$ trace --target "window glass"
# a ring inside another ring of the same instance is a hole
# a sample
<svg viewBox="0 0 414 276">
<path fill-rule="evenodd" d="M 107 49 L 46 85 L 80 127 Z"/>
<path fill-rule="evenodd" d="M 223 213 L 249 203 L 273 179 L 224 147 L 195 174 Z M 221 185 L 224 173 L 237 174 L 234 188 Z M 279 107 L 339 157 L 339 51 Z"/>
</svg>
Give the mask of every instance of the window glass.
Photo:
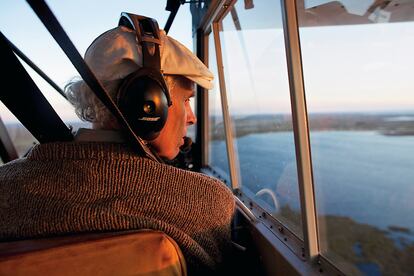
<svg viewBox="0 0 414 276">
<path fill-rule="evenodd" d="M 0 116 L 3 121 L 4 125 L 5 125 L 11 140 L 16 150 L 19 157 L 25 156 L 34 144 L 38 142 L 32 135 L 17 119 L 6 107 L 1 101 L 0 104 Z"/>
<path fill-rule="evenodd" d="M 49 103 L 64 123 L 74 131 L 78 130 L 80 128 L 91 128 L 91 123 L 83 121 L 79 119 L 75 112 L 75 108 L 62 96 L 51 86 L 42 78 L 31 68 L 22 61 L 21 62 L 29 74 Z M 63 89 L 65 83 L 62 83 L 61 88 Z"/>
<path fill-rule="evenodd" d="M 191 141 L 196 141 L 196 124 L 194 124 L 187 127 L 187 136 L 191 138 L 193 140 Z M 194 96 L 194 97 L 190 99 L 190 105 L 193 112 L 195 116 L 197 116 L 195 108 L 196 96 Z"/>
<path fill-rule="evenodd" d="M 300 36 L 302 51 L 305 87 L 309 115 L 312 158 L 318 218 L 320 245 L 323 254 L 348 275 L 413 275 L 414 259 L 414 206 L 412 198 L 414 191 L 414 83 L 412 77 L 414 30 L 414 1 L 385 1 L 380 5 L 378 1 L 307 1 L 299 8 Z"/>
<path fill-rule="evenodd" d="M 214 76 L 214 88 L 208 92 L 209 132 L 209 165 L 230 183 L 229 168 L 226 144 L 224 129 L 223 116 L 221 104 L 220 88 L 219 85 L 216 55 L 213 34 L 211 31 L 208 41 L 208 54 L 209 58 L 208 65 Z"/>
<path fill-rule="evenodd" d="M 220 35 L 223 54 L 223 61 L 230 113 L 235 135 L 241 177 L 240 182 L 242 190 L 249 195 L 272 215 L 280 220 L 291 230 L 302 238 L 301 220 L 294 140 L 293 134 L 285 50 L 280 1 L 256 1 L 250 7 L 246 1 L 237 1 L 231 11 L 223 20 Z"/>
</svg>

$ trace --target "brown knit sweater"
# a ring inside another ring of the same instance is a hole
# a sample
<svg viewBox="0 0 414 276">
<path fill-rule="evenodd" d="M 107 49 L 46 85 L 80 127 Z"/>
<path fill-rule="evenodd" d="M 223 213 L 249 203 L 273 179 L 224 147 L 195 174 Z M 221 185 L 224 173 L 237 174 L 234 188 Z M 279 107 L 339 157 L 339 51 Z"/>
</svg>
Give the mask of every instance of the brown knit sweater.
<svg viewBox="0 0 414 276">
<path fill-rule="evenodd" d="M 234 202 L 231 192 L 219 181 L 204 175 L 182 170 L 137 156 L 124 144 L 88 142 L 90 143 L 52 143 L 35 146 L 26 159 L 16 160 L 0 167 L 0 241 L 96 231 L 114 231 L 147 228 L 163 231 L 173 238 L 180 246 L 188 263 L 190 272 L 202 269 L 216 269 L 230 245 L 230 225 L 234 208 Z"/>
</svg>

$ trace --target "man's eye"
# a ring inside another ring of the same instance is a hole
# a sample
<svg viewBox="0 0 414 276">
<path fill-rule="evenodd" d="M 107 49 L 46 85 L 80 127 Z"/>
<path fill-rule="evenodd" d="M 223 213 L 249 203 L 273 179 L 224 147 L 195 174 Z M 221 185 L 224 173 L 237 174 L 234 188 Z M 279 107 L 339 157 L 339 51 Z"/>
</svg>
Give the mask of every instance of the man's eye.
<svg viewBox="0 0 414 276">
<path fill-rule="evenodd" d="M 191 99 L 189 98 L 184 101 L 186 102 L 190 102 Z"/>
</svg>

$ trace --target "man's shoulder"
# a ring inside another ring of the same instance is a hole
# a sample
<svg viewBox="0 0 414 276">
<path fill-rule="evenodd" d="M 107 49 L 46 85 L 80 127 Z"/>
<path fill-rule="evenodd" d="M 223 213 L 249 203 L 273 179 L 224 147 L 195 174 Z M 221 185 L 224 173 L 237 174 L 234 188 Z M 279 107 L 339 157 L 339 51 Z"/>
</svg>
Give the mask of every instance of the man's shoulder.
<svg viewBox="0 0 414 276">
<path fill-rule="evenodd" d="M 165 174 L 166 172 L 169 178 L 179 182 L 186 183 L 186 185 L 190 185 L 188 188 L 212 194 L 224 196 L 226 201 L 227 200 L 233 201 L 233 195 L 231 191 L 223 182 L 216 178 L 206 175 L 202 173 L 185 170 L 178 168 L 165 164 L 156 164 L 165 169 Z M 154 162 L 149 160 L 148 162 Z"/>
<path fill-rule="evenodd" d="M 168 164 L 159 164 L 159 166 L 161 166 L 170 172 L 170 173 L 180 175 L 183 177 L 194 178 L 192 179 L 198 180 L 204 182 L 209 182 L 224 185 L 221 181 L 215 178 L 209 176 L 202 173 L 186 170 L 179 168 L 173 166 Z M 150 161 L 148 162 L 156 162 L 148 160 Z"/>
<path fill-rule="evenodd" d="M 25 158 L 19 158 L 2 165 L 0 165 L 0 183 L 3 185 L 0 185 L 3 188 L 8 185 L 5 184 L 8 183 L 13 186 L 14 186 L 16 180 L 23 177 L 27 174 L 30 169 L 27 165 L 27 159 Z"/>
</svg>

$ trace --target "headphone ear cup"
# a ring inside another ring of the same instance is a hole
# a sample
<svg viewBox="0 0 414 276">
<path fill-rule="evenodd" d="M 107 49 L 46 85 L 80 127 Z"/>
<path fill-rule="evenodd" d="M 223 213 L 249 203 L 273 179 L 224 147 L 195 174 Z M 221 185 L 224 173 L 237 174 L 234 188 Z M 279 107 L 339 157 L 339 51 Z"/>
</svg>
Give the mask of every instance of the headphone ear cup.
<svg viewBox="0 0 414 276">
<path fill-rule="evenodd" d="M 118 105 L 121 111 L 130 125 L 135 134 L 145 140 L 149 141 L 157 138 L 159 134 L 166 122 L 168 114 L 169 99 L 169 95 L 164 82 L 160 84 L 160 81 L 147 72 L 144 74 L 138 71 L 131 78 L 127 78 L 121 86 L 118 96 Z M 163 77 L 161 76 L 163 82 Z"/>
</svg>

